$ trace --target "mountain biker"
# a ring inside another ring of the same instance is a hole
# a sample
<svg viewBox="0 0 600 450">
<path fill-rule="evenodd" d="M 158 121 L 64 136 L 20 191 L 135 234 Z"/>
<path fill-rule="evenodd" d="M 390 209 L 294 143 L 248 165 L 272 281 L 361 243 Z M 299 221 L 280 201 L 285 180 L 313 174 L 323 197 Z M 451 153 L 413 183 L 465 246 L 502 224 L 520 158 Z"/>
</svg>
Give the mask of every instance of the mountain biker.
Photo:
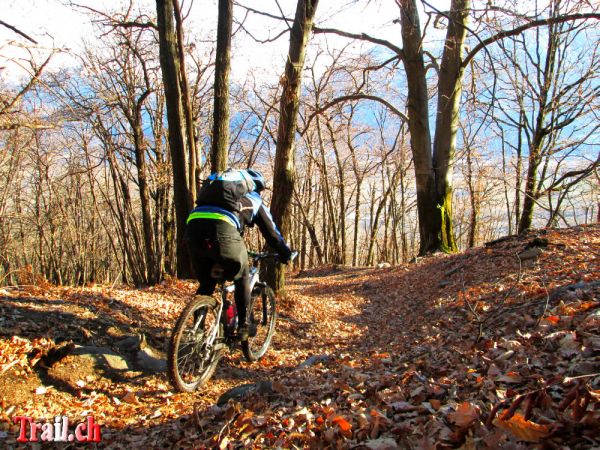
<svg viewBox="0 0 600 450">
<path fill-rule="evenodd" d="M 233 280 L 235 287 L 235 301 L 238 313 L 239 335 L 242 340 L 247 340 L 252 333 L 246 323 L 246 308 L 251 296 L 250 288 L 248 256 L 243 237 L 245 227 L 257 225 L 268 244 L 278 252 L 280 262 L 284 264 L 290 261 L 292 253 L 276 225 L 260 194 L 265 188 L 265 180 L 261 173 L 252 169 L 238 170 L 230 168 L 223 172 L 211 174 L 199 191 L 196 206 L 187 219 L 186 240 L 188 249 L 199 284 L 197 295 L 212 295 L 218 282 L 211 274 L 214 263 L 219 263 L 224 271 L 224 279 Z"/>
</svg>

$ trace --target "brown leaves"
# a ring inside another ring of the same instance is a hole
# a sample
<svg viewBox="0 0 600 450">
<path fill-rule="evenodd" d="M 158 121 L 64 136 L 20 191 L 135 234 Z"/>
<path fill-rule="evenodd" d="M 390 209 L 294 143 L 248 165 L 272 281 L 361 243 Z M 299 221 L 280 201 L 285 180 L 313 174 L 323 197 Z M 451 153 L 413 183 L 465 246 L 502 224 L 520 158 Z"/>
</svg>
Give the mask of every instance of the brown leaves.
<svg viewBox="0 0 600 450">
<path fill-rule="evenodd" d="M 332 419 L 333 424 L 338 426 L 344 435 L 348 435 L 351 434 L 352 425 L 342 416 L 337 416 Z"/>
<path fill-rule="evenodd" d="M 536 443 L 549 436 L 553 430 L 549 425 L 541 425 L 525 419 L 521 414 L 517 413 L 505 421 L 501 418 L 494 419 L 494 425 L 501 429 L 508 431 L 518 439 L 523 441 Z"/>
<path fill-rule="evenodd" d="M 127 391 L 123 397 L 121 399 L 122 403 L 123 402 L 134 404 L 139 404 L 139 400 L 138 399 L 134 392 L 130 391 Z"/>
<path fill-rule="evenodd" d="M 20 336 L 13 336 L 9 339 L 0 338 L 0 376 L 10 370 L 14 373 L 24 375 L 32 372 L 32 367 L 36 365 L 44 353 L 55 346 L 53 340 L 43 337 L 37 337 L 32 339 L 24 338 Z"/>
<path fill-rule="evenodd" d="M 538 261 L 541 266 L 524 269 L 518 284 L 514 253 L 524 246 L 518 238 L 505 241 L 486 252 L 475 248 L 461 255 L 429 257 L 415 264 L 384 270 L 319 268 L 290 281 L 288 300 L 276 304 L 283 319 L 278 321 L 274 344 L 261 363 L 246 364 L 238 351 L 224 357 L 215 375 L 198 394 L 173 394 L 164 374 L 140 375 L 113 384 L 98 373 L 78 375 L 73 382 L 78 391 L 73 398 L 56 386 L 43 395 L 34 395 L 39 379 L 26 390 L 30 399 L 16 405 L 0 398 L 0 422 L 9 423 L 11 415 L 25 411 L 36 417 L 52 417 L 70 410 L 74 415 L 89 411 L 97 415 L 109 444 L 152 448 L 160 445 L 187 448 L 361 448 L 384 450 L 399 448 L 474 448 L 483 444 L 493 448 L 523 448 L 550 440 L 557 447 L 584 448 L 600 426 L 600 377 L 593 368 L 600 350 L 597 332 L 600 321 L 598 289 L 562 295 L 546 304 L 546 294 L 573 282 L 600 278 L 591 262 L 595 256 L 579 244 L 576 234 L 568 231 L 548 231 L 550 241 L 567 244 L 563 247 L 550 247 Z M 132 334 L 143 332 L 157 339 L 156 329 L 167 335 L 178 311 L 193 292 L 195 285 L 172 280 L 160 286 L 143 290 L 111 289 L 106 287 L 51 289 L 32 307 L 44 312 L 53 328 L 71 339 L 82 337 L 76 326 L 56 319 L 61 312 L 103 323 L 102 333 L 87 323 L 92 339 L 110 347 L 125 323 Z M 0 370 L 35 375 L 43 350 L 55 342 L 41 340 L 40 325 L 22 318 L 8 325 L 23 332 L 0 338 Z M 252 394 L 218 408 L 213 402 L 233 386 L 268 379 L 276 395 Z M 479 330 L 472 317 L 498 311 L 478 345 L 473 345 Z M 0 305 L 0 315 L 10 318 L 21 306 L 10 298 Z M 599 242 L 600 228 L 587 236 L 588 242 Z M 473 306 L 474 313 L 462 307 L 465 299 Z M 505 309 L 493 309 L 506 296 Z M 445 277 L 449 283 L 440 288 L 437 281 Z M 311 364 L 300 365 L 315 356 Z"/>
<path fill-rule="evenodd" d="M 480 410 L 478 406 L 468 402 L 463 402 L 458 406 L 456 411 L 448 414 L 448 419 L 453 423 L 460 428 L 468 428 L 478 419 L 480 414 Z"/>
</svg>

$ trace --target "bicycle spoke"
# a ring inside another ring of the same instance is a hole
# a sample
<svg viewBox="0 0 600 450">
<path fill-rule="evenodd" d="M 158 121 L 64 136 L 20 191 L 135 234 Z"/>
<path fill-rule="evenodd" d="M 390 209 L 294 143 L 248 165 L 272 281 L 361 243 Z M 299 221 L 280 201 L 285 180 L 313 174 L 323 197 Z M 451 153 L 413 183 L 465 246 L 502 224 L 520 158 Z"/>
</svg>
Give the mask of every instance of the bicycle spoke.
<svg viewBox="0 0 600 450">
<path fill-rule="evenodd" d="M 213 298 L 199 296 L 190 301 L 177 321 L 171 340 L 168 358 L 168 369 L 170 380 L 177 390 L 183 392 L 192 392 L 208 380 L 214 371 L 218 358 L 214 358 L 214 342 L 218 342 L 219 334 L 219 319 L 220 309 Z"/>
<path fill-rule="evenodd" d="M 195 352 L 190 352 L 185 354 L 180 357 L 178 355 L 178 360 L 177 358 L 178 363 L 182 364 L 187 361 L 191 359 L 192 356 L 195 356 Z"/>
</svg>

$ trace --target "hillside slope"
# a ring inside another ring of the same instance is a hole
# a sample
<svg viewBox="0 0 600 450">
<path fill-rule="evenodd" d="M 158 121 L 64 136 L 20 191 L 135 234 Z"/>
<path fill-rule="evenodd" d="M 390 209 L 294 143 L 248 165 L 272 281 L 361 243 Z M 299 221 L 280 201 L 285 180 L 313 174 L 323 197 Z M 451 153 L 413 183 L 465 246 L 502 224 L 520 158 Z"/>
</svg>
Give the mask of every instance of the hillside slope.
<svg viewBox="0 0 600 450">
<path fill-rule="evenodd" d="M 173 394 L 163 373 L 133 366 L 118 373 L 104 366 L 88 365 L 74 354 L 50 360 L 44 356 L 61 341 L 110 349 L 128 361 L 132 356 L 114 343 L 136 333 L 143 333 L 159 348 L 192 290 L 194 285 L 176 282 L 143 291 L 97 287 L 82 289 L 35 287 L 2 290 L 0 305 L 3 320 L 0 335 L 0 426 L 8 443 L 14 442 L 17 427 L 10 424 L 15 414 L 40 418 L 66 414 L 73 420 L 91 413 L 102 426 L 102 447 L 117 448 L 134 445 L 146 448 L 178 447 L 263 448 L 490 448 L 547 447 L 589 448 L 600 445 L 600 229 L 599 225 L 562 230 L 539 231 L 454 255 L 438 255 L 421 259 L 418 263 L 383 269 L 320 268 L 292 277 L 290 298 L 278 305 L 281 314 L 273 347 L 261 363 L 245 364 L 239 352 L 226 356 L 204 391 L 193 394 Z M 249 383 L 242 395 L 235 395 L 221 407 L 214 404 L 229 389 Z"/>
</svg>

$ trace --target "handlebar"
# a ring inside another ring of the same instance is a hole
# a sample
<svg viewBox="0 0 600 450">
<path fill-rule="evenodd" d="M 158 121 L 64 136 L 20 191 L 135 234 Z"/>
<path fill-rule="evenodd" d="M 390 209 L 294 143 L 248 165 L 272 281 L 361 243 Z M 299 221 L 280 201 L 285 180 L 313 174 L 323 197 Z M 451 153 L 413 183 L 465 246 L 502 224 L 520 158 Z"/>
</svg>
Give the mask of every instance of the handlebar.
<svg viewBox="0 0 600 450">
<path fill-rule="evenodd" d="M 265 252 L 258 252 L 248 251 L 248 256 L 258 261 L 265 259 L 271 259 L 278 260 L 279 258 L 279 254 L 277 253 Z M 298 255 L 298 251 L 293 251 L 290 258 L 290 262 L 294 260 Z"/>
</svg>

